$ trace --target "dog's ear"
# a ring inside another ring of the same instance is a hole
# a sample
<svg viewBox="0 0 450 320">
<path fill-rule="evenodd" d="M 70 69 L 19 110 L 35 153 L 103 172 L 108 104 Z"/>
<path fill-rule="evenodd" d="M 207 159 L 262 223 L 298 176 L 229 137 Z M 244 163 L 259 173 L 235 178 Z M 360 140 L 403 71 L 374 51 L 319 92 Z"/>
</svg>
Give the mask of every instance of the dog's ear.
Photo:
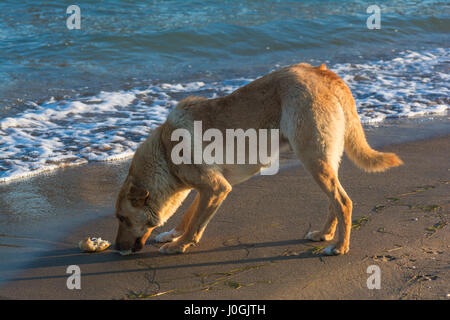
<svg viewBox="0 0 450 320">
<path fill-rule="evenodd" d="M 135 207 L 144 206 L 145 202 L 149 196 L 149 191 L 145 189 L 138 187 L 132 183 L 131 182 L 127 195 L 127 199 L 131 201 L 132 205 Z"/>
</svg>

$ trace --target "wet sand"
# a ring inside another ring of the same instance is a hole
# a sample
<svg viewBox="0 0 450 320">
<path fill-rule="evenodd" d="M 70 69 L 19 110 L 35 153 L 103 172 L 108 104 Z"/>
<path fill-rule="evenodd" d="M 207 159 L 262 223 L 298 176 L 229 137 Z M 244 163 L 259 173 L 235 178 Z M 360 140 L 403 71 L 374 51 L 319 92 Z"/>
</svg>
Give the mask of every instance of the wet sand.
<svg viewBox="0 0 450 320">
<path fill-rule="evenodd" d="M 150 240 L 142 252 L 126 257 L 119 256 L 114 250 L 93 254 L 80 253 L 77 242 L 88 235 L 114 240 L 117 225 L 113 215 L 114 197 L 126 173 L 128 162 L 65 169 L 54 174 L 0 186 L 0 199 L 3 212 L 0 239 L 0 297 L 6 299 L 338 299 L 447 299 L 450 292 L 450 255 L 448 223 L 450 184 L 449 167 L 450 135 L 429 139 L 432 134 L 416 123 L 409 123 L 365 130 L 373 147 L 384 145 L 381 150 L 397 152 L 406 165 L 380 174 L 365 174 L 344 158 L 340 171 L 341 182 L 354 203 L 351 247 L 348 256 L 326 257 L 320 252 L 328 243 L 303 241 L 305 233 L 320 228 L 327 213 L 327 201 L 324 194 L 300 165 L 291 165 L 289 154 L 285 158 L 285 168 L 274 176 L 256 177 L 235 187 L 207 228 L 200 244 L 182 255 L 166 256 L 158 252 L 159 245 Z M 81 290 L 69 290 L 66 286 L 68 275 L 65 271 L 70 264 L 81 267 Z M 381 269 L 381 289 L 368 290 L 366 282 L 368 277 L 367 268 L 375 264 Z M 163 227 L 155 231 L 152 237 L 175 226 L 192 198 L 192 194 L 176 215 Z M 448 121 L 439 122 L 438 132 L 448 131 Z M 19 215 L 23 210 L 41 214 L 31 216 Z M 415 139 L 428 138 L 420 141 L 406 142 L 415 133 Z"/>
</svg>

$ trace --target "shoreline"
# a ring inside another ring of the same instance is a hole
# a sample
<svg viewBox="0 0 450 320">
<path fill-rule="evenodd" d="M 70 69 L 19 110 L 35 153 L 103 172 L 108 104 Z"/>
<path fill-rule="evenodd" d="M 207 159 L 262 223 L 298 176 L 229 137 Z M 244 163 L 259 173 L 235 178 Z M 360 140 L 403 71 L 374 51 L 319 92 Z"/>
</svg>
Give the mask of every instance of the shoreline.
<svg viewBox="0 0 450 320">
<path fill-rule="evenodd" d="M 115 234 L 115 230 L 104 227 L 112 224 L 115 195 L 127 172 L 130 159 L 108 163 L 98 163 L 58 170 L 52 174 L 42 175 L 23 180 L 0 185 L 0 190 L 4 196 L 0 197 L 3 207 L 10 214 L 0 216 L 5 222 L 0 231 L 0 255 L 2 261 L 0 265 L 0 297 L 8 298 L 9 287 L 18 287 L 22 281 L 38 284 L 40 279 L 29 280 L 24 274 L 33 273 L 42 258 L 45 260 L 54 255 L 62 266 L 62 261 L 78 258 L 85 256 L 95 260 L 112 259 L 113 250 L 109 250 L 103 254 L 93 255 L 81 255 L 72 237 L 89 236 L 100 236 L 111 241 L 101 233 Z M 415 143 L 425 147 L 428 140 L 431 144 L 440 139 L 449 139 L 450 130 L 449 119 L 445 116 L 438 119 L 415 119 L 408 121 L 397 120 L 390 123 L 384 123 L 377 126 L 365 126 L 365 132 L 372 147 L 395 150 Z M 286 154 L 281 157 L 281 180 L 288 172 L 302 170 L 301 166 L 294 163 L 292 155 Z M 145 255 L 161 260 L 176 260 L 175 256 L 159 257 L 155 244 L 150 243 L 145 250 Z M 220 246 L 216 241 L 211 239 L 215 233 L 207 231 L 209 239 L 201 241 L 199 249 L 194 248 L 190 251 L 202 251 L 201 247 L 210 245 L 207 241 L 213 241 L 215 245 Z M 249 184 L 258 188 L 259 184 L 267 185 L 260 177 L 255 177 L 239 189 L 244 189 Z M 31 198 L 39 201 L 30 211 L 25 205 L 18 204 Z M 359 171 L 356 175 L 361 176 L 365 182 L 371 183 L 371 175 Z M 21 297 L 30 298 L 34 294 L 22 288 L 23 292 L 14 298 Z M 181 217 L 179 213 L 167 225 L 171 225 Z M 246 210 L 246 203 L 240 203 L 244 206 L 236 204 L 231 205 Z M 51 268 L 44 263 L 43 272 L 49 272 Z M 239 240 L 231 240 L 230 244 L 239 246 Z M 168 230 L 169 226 L 163 226 L 159 232 Z M 351 164 L 349 172 L 357 171 Z M 67 277 L 63 272 L 60 276 L 63 280 Z M 66 253 L 59 257 L 55 252 Z M 125 263 L 134 258 L 124 258 Z M 300 196 L 310 199 L 306 193 Z M 226 236 L 233 237 L 233 231 Z M 27 212 L 28 216 L 18 216 Z M 301 239 L 301 234 L 297 234 L 297 239 Z M 214 220 L 223 220 L 217 216 Z M 45 236 L 41 233 L 45 227 Z M 81 294 L 79 298 L 87 298 Z M 314 222 L 315 228 L 319 224 Z M 259 238 L 264 239 L 262 233 Z M 49 288 L 43 291 L 49 292 Z"/>
<path fill-rule="evenodd" d="M 380 128 L 388 128 L 396 130 L 399 127 L 407 128 L 409 126 L 414 129 L 425 129 L 426 131 L 420 134 L 416 132 L 413 134 L 405 134 L 401 137 L 395 137 L 394 142 L 389 142 L 379 136 L 375 136 L 375 144 L 371 146 L 375 148 L 392 143 L 399 143 L 409 141 L 414 141 L 420 139 L 425 139 L 450 133 L 450 129 L 447 124 L 450 113 L 446 110 L 443 114 L 433 114 L 428 117 L 422 116 L 406 118 L 400 118 L 386 119 L 381 122 L 367 122 L 362 124 L 366 133 L 372 131 L 376 131 Z M 85 160 L 73 163 L 65 163 L 51 167 L 47 167 L 15 176 L 0 178 L 0 188 L 5 185 L 17 183 L 42 176 L 56 174 L 61 170 L 72 168 L 83 168 L 84 166 L 97 165 L 119 164 L 125 162 L 129 162 L 133 156 L 134 152 L 110 156 L 110 157 L 104 160 L 90 161 Z M 430 123 L 434 126 L 431 128 L 427 127 Z"/>
</svg>

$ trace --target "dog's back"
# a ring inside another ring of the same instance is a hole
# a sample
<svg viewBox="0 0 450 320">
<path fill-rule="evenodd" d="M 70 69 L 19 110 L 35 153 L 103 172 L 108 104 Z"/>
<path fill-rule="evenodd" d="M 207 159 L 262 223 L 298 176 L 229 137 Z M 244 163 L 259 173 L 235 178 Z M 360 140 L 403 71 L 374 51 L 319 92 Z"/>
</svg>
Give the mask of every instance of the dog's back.
<svg viewBox="0 0 450 320">
<path fill-rule="evenodd" d="M 324 65 L 314 67 L 308 64 L 297 64 L 266 75 L 224 97 L 213 99 L 190 97 L 181 101 L 169 115 L 166 122 L 151 135 L 136 152 L 130 171 L 130 177 L 123 200 L 126 204 L 119 213 L 121 218 L 140 216 L 138 220 L 150 226 L 145 234 L 140 234 L 122 223 L 123 233 L 119 232 L 118 241 L 125 243 L 123 249 L 130 249 L 134 242 L 134 249 L 140 249 L 153 228 L 169 218 L 186 195 L 187 189 L 195 188 L 198 192 L 195 199 L 179 226 L 160 239 L 171 242 L 161 247 L 161 251 L 167 253 L 183 252 L 191 245 L 199 241 L 206 226 L 234 185 L 259 172 L 263 165 L 245 163 L 219 164 L 202 161 L 190 163 L 173 163 L 172 152 L 178 144 L 172 140 L 172 134 L 177 128 L 195 137 L 197 121 L 201 121 L 202 130 L 213 129 L 223 134 L 229 129 L 279 129 L 280 141 L 286 140 L 304 166 L 327 196 L 329 200 L 329 214 L 321 230 L 307 233 L 306 238 L 313 241 L 333 240 L 337 229 L 339 234 L 337 243 L 329 246 L 323 251 L 327 254 L 346 254 L 349 249 L 351 227 L 352 203 L 339 181 L 338 174 L 339 163 L 345 148 L 349 157 L 360 167 L 368 171 L 382 171 L 402 163 L 395 154 L 377 152 L 368 146 L 357 112 L 354 99 L 345 82 Z M 154 219 L 144 218 L 151 212 Z M 186 145 L 191 146 L 195 138 Z M 134 161 L 141 157 L 143 161 Z M 246 150 L 246 157 L 251 153 Z"/>
</svg>

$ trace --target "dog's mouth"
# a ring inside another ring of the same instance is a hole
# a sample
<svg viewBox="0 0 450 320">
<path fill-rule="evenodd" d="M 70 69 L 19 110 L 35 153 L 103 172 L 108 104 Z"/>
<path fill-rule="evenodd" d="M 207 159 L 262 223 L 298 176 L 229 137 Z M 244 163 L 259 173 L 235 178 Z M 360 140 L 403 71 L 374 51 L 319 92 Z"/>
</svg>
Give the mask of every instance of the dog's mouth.
<svg viewBox="0 0 450 320">
<path fill-rule="evenodd" d="M 141 250 L 142 250 L 145 245 L 146 241 L 150 235 L 152 230 L 154 229 L 154 227 L 152 228 L 148 228 L 147 232 L 143 235 L 139 237 L 137 237 L 132 245 L 129 245 L 132 243 L 121 243 L 117 238 L 116 241 L 116 248 L 119 252 L 120 254 L 125 255 L 126 255 L 137 252 Z"/>
<path fill-rule="evenodd" d="M 142 249 L 144 245 L 142 242 L 142 237 L 140 237 L 136 239 L 133 247 L 131 250 L 133 253 L 142 250 Z"/>
<path fill-rule="evenodd" d="M 132 253 L 138 252 L 138 251 L 142 250 L 142 249 L 144 245 L 142 242 L 142 237 L 140 237 L 136 239 L 132 247 L 128 249 L 126 249 L 121 246 L 117 244 L 116 243 L 116 248 L 121 255 L 128 255 Z"/>
</svg>

